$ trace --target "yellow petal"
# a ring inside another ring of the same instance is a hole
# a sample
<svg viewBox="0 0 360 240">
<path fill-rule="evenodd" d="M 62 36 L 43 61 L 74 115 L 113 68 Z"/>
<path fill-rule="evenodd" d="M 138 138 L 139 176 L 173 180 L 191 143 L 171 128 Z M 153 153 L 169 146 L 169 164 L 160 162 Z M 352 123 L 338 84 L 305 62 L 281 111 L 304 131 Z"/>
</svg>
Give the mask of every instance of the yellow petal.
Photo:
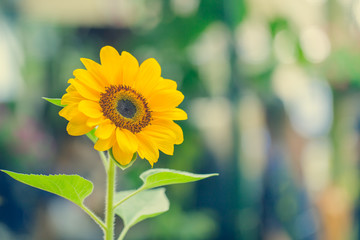
<svg viewBox="0 0 360 240">
<path fill-rule="evenodd" d="M 82 100 L 84 100 L 84 99 L 79 93 L 75 91 L 76 92 L 70 92 L 63 95 L 61 99 L 61 104 L 64 105 L 68 105 L 78 103 Z"/>
<path fill-rule="evenodd" d="M 90 100 L 97 101 L 99 101 L 100 97 L 100 93 L 90 88 L 89 87 L 78 80 L 75 79 L 71 84 L 74 85 L 74 86 L 81 96 Z"/>
<path fill-rule="evenodd" d="M 124 165 L 124 166 L 130 163 L 133 156 L 134 152 L 123 151 L 118 145 L 118 144 L 115 143 L 112 149 L 112 152 L 115 159 L 118 162 L 122 165 Z"/>
<path fill-rule="evenodd" d="M 88 127 L 86 123 L 89 117 L 88 117 L 82 113 L 80 112 L 77 113 L 77 114 L 72 117 L 69 121 L 74 124 L 79 124 L 86 125 Z"/>
<path fill-rule="evenodd" d="M 183 101 L 184 97 L 184 96 L 180 91 L 174 90 L 163 90 L 165 91 L 161 91 L 156 94 L 152 95 L 148 100 L 149 106 L 152 111 L 166 111 L 176 107 Z"/>
<path fill-rule="evenodd" d="M 90 59 L 84 58 L 80 58 L 81 61 L 89 72 L 97 82 L 104 86 L 107 86 L 109 83 L 103 73 L 103 70 L 101 65 Z"/>
<path fill-rule="evenodd" d="M 181 144 L 183 141 L 184 140 L 183 136 L 183 132 L 180 126 L 172 121 L 171 120 L 168 126 L 175 134 L 176 135 L 176 139 L 175 144 Z"/>
<path fill-rule="evenodd" d="M 139 89 L 139 90 L 144 97 L 147 97 L 152 90 L 156 87 L 161 79 L 161 68 L 157 61 L 153 58 L 151 58 L 146 60 L 142 63 L 140 67 L 133 86 L 135 89 Z"/>
<path fill-rule="evenodd" d="M 115 135 L 113 132 L 112 136 L 106 139 L 98 139 L 94 146 L 95 149 L 99 151 L 105 151 L 109 149 L 114 145 L 115 141 Z"/>
<path fill-rule="evenodd" d="M 104 46 L 100 51 L 100 57 L 101 65 L 106 66 L 104 65 L 114 66 L 119 59 L 120 56 L 118 52 L 114 47 L 110 46 Z"/>
<path fill-rule="evenodd" d="M 99 82 L 93 77 L 89 71 L 82 69 L 77 69 L 73 71 L 73 75 L 83 84 L 91 88 L 96 91 L 103 92 L 104 92 L 105 88 L 103 83 Z"/>
<path fill-rule="evenodd" d="M 138 139 L 139 144 L 138 151 L 140 157 L 143 158 L 147 159 L 151 165 L 157 161 L 159 157 L 159 152 L 155 144 L 151 138 L 151 137 L 141 133 L 140 133 L 136 135 Z"/>
<path fill-rule="evenodd" d="M 163 91 L 166 90 L 176 90 L 177 88 L 177 83 L 174 81 L 173 80 L 160 78 L 160 80 L 156 86 L 150 91 L 146 97 L 146 98 L 150 98 L 154 95 L 158 94 L 158 93 Z"/>
<path fill-rule="evenodd" d="M 95 101 L 84 100 L 80 102 L 78 107 L 80 111 L 89 117 L 94 118 L 98 118 L 102 116 L 103 116 L 103 114 L 100 107 L 99 103 L 93 102 Z"/>
<path fill-rule="evenodd" d="M 101 64 L 103 68 L 103 73 L 106 77 L 109 83 L 112 84 L 116 84 L 117 82 L 116 77 L 121 69 L 122 61 L 122 59 L 116 49 L 110 46 L 106 46 L 102 48 L 100 52 L 100 56 Z"/>
<path fill-rule="evenodd" d="M 75 92 L 77 92 L 76 88 L 72 85 L 71 84 L 67 87 L 66 92 L 70 93 Z M 70 83 L 71 81 L 72 83 L 74 79 L 69 79 L 68 83 L 69 82 Z"/>
<path fill-rule="evenodd" d="M 99 117 L 101 118 L 89 118 L 86 123 L 89 127 L 94 127 L 99 125 L 105 122 L 106 121 L 108 120 L 103 117 Z"/>
<path fill-rule="evenodd" d="M 156 119 L 153 121 L 153 125 L 159 125 L 164 127 L 175 134 L 175 144 L 180 144 L 182 143 L 184 139 L 183 138 L 183 132 L 180 126 L 172 121 L 170 120 L 160 119 Z"/>
<path fill-rule="evenodd" d="M 137 138 L 133 133 L 126 129 L 122 129 L 122 131 L 126 136 L 129 144 L 132 151 L 135 152 L 138 148 L 138 143 Z"/>
<path fill-rule="evenodd" d="M 152 138 L 156 145 L 159 149 L 160 150 L 166 154 L 171 155 L 173 154 L 175 141 L 176 143 L 177 141 L 177 137 L 175 133 L 169 128 L 164 126 L 153 124 L 145 128 L 142 132 L 145 135 L 147 135 Z"/>
<path fill-rule="evenodd" d="M 174 142 L 177 137 L 175 133 L 169 128 L 163 125 L 156 125 L 156 122 L 153 122 L 152 124 L 148 126 L 144 129 L 142 131 L 144 134 L 161 139 L 168 139 L 173 142 Z"/>
<path fill-rule="evenodd" d="M 84 124 L 74 124 L 71 122 L 69 122 L 66 129 L 69 135 L 76 136 L 84 135 L 85 134 L 92 130 L 93 129 L 89 127 Z"/>
<path fill-rule="evenodd" d="M 126 130 L 118 128 L 116 128 L 116 138 L 119 146 L 123 151 L 134 152 L 137 150 L 137 139 L 135 139 L 126 132 Z"/>
<path fill-rule="evenodd" d="M 176 90 L 177 88 L 177 83 L 175 81 L 168 79 L 162 79 L 161 77 L 161 79 L 158 83 L 156 87 L 155 87 L 153 91 L 170 90 Z"/>
<path fill-rule="evenodd" d="M 132 86 L 134 82 L 135 76 L 137 74 L 139 67 L 138 60 L 129 53 L 125 51 L 124 50 L 121 54 L 122 60 L 123 58 L 122 67 L 122 84 L 130 86 Z"/>
<path fill-rule="evenodd" d="M 60 112 L 59 110 L 59 115 L 69 121 L 73 116 L 79 113 L 78 108 L 78 104 L 71 104 L 73 105 L 68 105 L 64 107 Z"/>
<path fill-rule="evenodd" d="M 155 138 L 153 139 L 155 143 L 159 149 L 160 150 L 164 153 L 168 155 L 173 155 L 174 149 L 174 145 L 173 143 L 168 141 Z"/>
<path fill-rule="evenodd" d="M 100 139 L 106 139 L 110 137 L 115 131 L 116 126 L 110 121 L 106 121 L 105 123 L 99 125 L 95 132 L 95 135 Z"/>
<path fill-rule="evenodd" d="M 152 112 L 152 116 L 155 118 L 159 118 L 171 120 L 186 120 L 188 117 L 186 112 L 181 109 L 177 108 L 175 108 L 170 110 L 159 112 Z"/>
</svg>

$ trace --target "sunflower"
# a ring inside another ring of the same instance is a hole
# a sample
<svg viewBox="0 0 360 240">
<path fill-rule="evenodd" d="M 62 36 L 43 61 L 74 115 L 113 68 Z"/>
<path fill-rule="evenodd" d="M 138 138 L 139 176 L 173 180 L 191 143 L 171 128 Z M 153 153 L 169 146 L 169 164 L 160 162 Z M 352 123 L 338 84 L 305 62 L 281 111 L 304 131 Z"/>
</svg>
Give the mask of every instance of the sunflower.
<svg viewBox="0 0 360 240">
<path fill-rule="evenodd" d="M 101 65 L 87 58 L 80 58 L 86 69 L 76 69 L 73 73 L 74 77 L 68 81 L 69 85 L 60 102 L 65 106 L 58 114 L 69 121 L 66 128 L 69 135 L 77 136 L 85 134 L 95 128 L 95 134 L 98 139 L 93 147 L 99 151 L 111 150 L 112 154 L 116 161 L 122 165 L 129 164 L 135 152 L 143 159 L 147 159 L 152 166 L 159 159 L 159 150 L 168 155 L 172 155 L 174 150 L 174 144 L 181 144 L 183 140 L 183 133 L 181 127 L 174 122 L 174 120 L 184 120 L 188 118 L 186 112 L 176 107 L 184 100 L 183 94 L 177 90 L 177 85 L 175 81 L 161 78 L 161 67 L 155 59 L 151 58 L 144 61 L 140 66 L 137 60 L 129 53 L 124 51 L 120 54 L 112 46 L 104 46 L 100 52 Z"/>
</svg>

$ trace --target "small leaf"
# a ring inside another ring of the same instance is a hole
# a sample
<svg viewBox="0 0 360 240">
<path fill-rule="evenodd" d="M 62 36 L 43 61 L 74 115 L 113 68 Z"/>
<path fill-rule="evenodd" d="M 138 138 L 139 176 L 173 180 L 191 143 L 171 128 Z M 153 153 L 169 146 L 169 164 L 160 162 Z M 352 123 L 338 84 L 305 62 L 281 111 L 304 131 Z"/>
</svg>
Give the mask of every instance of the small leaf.
<svg viewBox="0 0 360 240">
<path fill-rule="evenodd" d="M 112 149 L 108 149 L 110 150 L 108 151 L 112 161 L 114 161 L 118 167 L 122 170 L 126 170 L 127 168 L 131 167 L 137 158 L 137 154 L 136 152 L 134 153 L 132 158 L 130 162 L 126 165 L 121 165 L 117 160 L 116 162 L 114 155 L 113 157 Z"/>
<path fill-rule="evenodd" d="M 165 188 L 156 189 L 143 191 L 135 195 L 131 199 L 131 201 L 127 201 L 123 203 L 115 209 L 115 213 L 123 219 L 124 223 L 124 228 L 128 229 L 137 223 L 146 219 L 154 217 L 169 210 L 169 205 L 170 205 L 168 200 L 165 194 Z M 120 192 L 115 195 L 115 200 L 120 200 L 127 196 L 136 190 L 132 190 L 130 191 L 126 191 Z"/>
<path fill-rule="evenodd" d="M 96 128 L 93 128 L 90 132 L 86 133 L 86 135 L 93 143 L 97 143 L 96 142 L 98 139 L 95 135 Z"/>
<path fill-rule="evenodd" d="M 81 177 L 77 175 L 44 175 L 26 174 L 22 174 L 9 171 L 1 170 L 16 180 L 23 183 L 39 189 L 53 193 L 69 200 L 80 206 L 83 206 L 83 202 L 86 197 L 91 194 L 93 190 L 93 186 L 92 182 Z"/>
<path fill-rule="evenodd" d="M 43 99 L 57 106 L 64 107 L 66 106 L 61 104 L 61 99 L 59 98 L 50 98 L 42 97 Z"/>
<path fill-rule="evenodd" d="M 197 181 L 210 177 L 219 175 L 217 173 L 211 174 L 195 174 L 187 172 L 174 170 L 170 169 L 164 169 L 158 168 L 160 169 L 151 169 L 144 172 L 140 175 L 140 177 L 143 181 L 144 183 L 141 187 L 141 189 L 148 189 L 167 185 L 184 183 Z"/>
</svg>

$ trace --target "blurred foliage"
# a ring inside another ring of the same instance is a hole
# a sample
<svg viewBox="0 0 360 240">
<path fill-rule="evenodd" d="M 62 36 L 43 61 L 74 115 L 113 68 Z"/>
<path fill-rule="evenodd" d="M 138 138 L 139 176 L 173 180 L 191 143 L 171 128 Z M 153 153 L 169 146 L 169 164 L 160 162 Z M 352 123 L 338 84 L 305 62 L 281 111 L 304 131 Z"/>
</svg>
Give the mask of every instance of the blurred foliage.
<svg viewBox="0 0 360 240">
<path fill-rule="evenodd" d="M 59 109 L 44 102 L 41 97 L 59 97 L 63 94 L 74 69 L 82 67 L 79 57 L 97 59 L 100 48 L 107 44 L 134 54 L 141 62 L 148 57 L 155 57 L 162 67 L 162 76 L 176 81 L 186 98 L 182 106 L 189 114 L 189 121 L 179 123 L 184 130 L 185 142 L 175 148 L 174 156 L 162 155 L 155 167 L 166 167 L 193 172 L 220 172 L 218 179 L 167 189 L 171 204 L 170 211 L 157 219 L 143 222 L 129 232 L 129 239 L 357 239 L 359 210 L 357 185 L 359 157 L 358 146 L 360 111 L 358 106 L 360 70 L 357 66 L 360 61 L 358 1 L 332 1 L 310 0 L 305 1 L 225 0 L 221 1 L 175 0 L 81 2 L 71 5 L 69 1 L 53 2 L 53 7 L 41 11 L 48 3 L 34 0 L 15 1 L 3 0 L 0 4 L 0 36 L 6 36 L 0 43 L 0 63 L 11 62 L 11 73 L 17 72 L 21 76 L 17 90 L 0 104 L 0 168 L 24 172 L 52 172 L 83 173 L 101 187 L 103 183 L 99 160 L 86 138 L 69 137 L 65 132 L 66 121 L 57 115 Z M 0 174 L 0 239 L 8 234 L 6 239 L 17 239 L 25 234 L 34 239 L 74 239 L 61 236 L 60 227 L 75 234 L 71 227 L 51 225 L 53 197 L 37 192 L 31 193 Z M 138 175 L 149 167 L 144 161 L 138 160 L 119 178 L 119 189 L 129 189 L 140 185 Z M 104 212 L 99 205 L 102 195 L 101 190 L 90 196 L 89 205 L 100 215 Z M 0 75 L 1 95 L 5 96 L 4 89 L 16 81 Z M 321 134 L 313 135 L 306 131 L 322 119 L 326 119 L 319 126 L 323 127 Z M 76 235 L 76 239 L 90 239 L 88 234 Z M 46 230 L 38 227 L 49 221 Z M 91 226 L 81 230 L 93 232 Z M 324 106 L 331 109 L 330 113 L 325 112 Z M 46 212 L 38 210 L 48 205 Z M 23 191 L 32 196 L 25 198 Z M 11 55 L 4 53 L 9 48 Z M 341 220 L 342 224 L 333 224 Z"/>
</svg>

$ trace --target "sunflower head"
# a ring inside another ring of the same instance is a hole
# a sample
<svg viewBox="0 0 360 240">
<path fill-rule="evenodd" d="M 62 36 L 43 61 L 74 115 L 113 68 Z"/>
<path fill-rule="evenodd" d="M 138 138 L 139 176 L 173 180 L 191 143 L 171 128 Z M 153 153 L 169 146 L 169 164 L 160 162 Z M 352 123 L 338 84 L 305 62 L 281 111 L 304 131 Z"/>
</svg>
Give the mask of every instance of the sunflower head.
<svg viewBox="0 0 360 240">
<path fill-rule="evenodd" d="M 113 47 L 105 46 L 100 51 L 101 64 L 85 58 L 81 59 L 86 69 L 75 69 L 73 78 L 68 81 L 69 85 L 61 100 L 61 104 L 66 105 L 58 114 L 68 120 L 67 131 L 70 135 L 77 136 L 85 134 L 96 128 L 95 134 L 98 139 L 93 147 L 99 151 L 111 150 L 116 161 L 122 165 L 129 164 L 135 152 L 141 157 L 147 160 L 152 165 L 159 159 L 159 150 L 171 156 L 174 150 L 174 144 L 181 144 L 183 140 L 183 131 L 173 120 L 187 120 L 187 114 L 182 110 L 176 107 L 184 100 L 183 94 L 177 90 L 177 85 L 175 81 L 162 78 L 160 65 L 152 58 L 146 60 L 139 66 L 138 61 L 130 54 L 126 52 L 118 53 Z"/>
</svg>

